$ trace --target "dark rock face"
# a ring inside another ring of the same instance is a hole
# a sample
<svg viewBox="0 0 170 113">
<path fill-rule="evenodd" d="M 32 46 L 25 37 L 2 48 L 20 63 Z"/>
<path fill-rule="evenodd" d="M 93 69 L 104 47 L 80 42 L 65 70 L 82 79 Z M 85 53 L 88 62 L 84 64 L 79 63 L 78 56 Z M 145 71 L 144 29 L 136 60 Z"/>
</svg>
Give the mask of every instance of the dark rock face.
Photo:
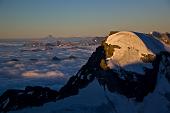
<svg viewBox="0 0 170 113">
<path fill-rule="evenodd" d="M 93 53 L 86 64 L 80 69 L 76 75 L 71 77 L 65 86 L 64 86 L 59 90 L 59 94 L 58 99 L 64 98 L 67 97 L 78 94 L 79 90 L 83 88 L 84 88 L 95 79 L 97 72 L 99 72 L 100 68 L 100 61 L 103 57 L 104 59 L 104 53 L 103 55 L 104 50 L 102 46 L 101 46 L 96 49 L 96 52 Z"/>
<path fill-rule="evenodd" d="M 156 83 L 157 75 L 159 67 L 160 66 L 156 66 L 153 70 L 147 69 L 145 71 L 145 75 L 141 75 L 133 72 L 129 72 L 122 69 L 120 74 L 112 71 L 114 70 L 108 70 L 101 72 L 106 74 L 102 75 L 98 77 L 99 83 L 101 83 L 104 88 L 106 88 L 111 92 L 117 92 L 122 95 L 126 96 L 128 98 L 134 98 L 137 100 L 135 101 L 141 102 L 146 95 L 154 90 Z M 123 80 L 120 76 L 122 75 L 126 77 Z M 155 61 L 155 65 L 157 64 Z"/>
<path fill-rule="evenodd" d="M 7 90 L 4 94 L 0 96 L 0 112 L 7 112 L 7 111 L 20 109 L 30 106 L 39 106 L 43 105 L 43 104 L 51 101 L 55 101 L 57 96 L 58 96 L 58 92 L 50 89 L 46 87 L 45 88 L 38 86 L 33 87 L 29 86 L 28 86 L 24 89 L 26 90 L 16 90 L 10 89 L 12 90 Z"/>
</svg>

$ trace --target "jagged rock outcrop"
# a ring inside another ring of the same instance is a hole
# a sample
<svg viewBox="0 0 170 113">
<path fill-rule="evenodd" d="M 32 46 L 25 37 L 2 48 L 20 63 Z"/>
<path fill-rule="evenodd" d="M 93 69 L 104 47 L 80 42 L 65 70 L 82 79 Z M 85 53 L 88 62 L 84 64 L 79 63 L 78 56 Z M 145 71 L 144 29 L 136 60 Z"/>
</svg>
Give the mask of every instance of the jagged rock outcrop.
<svg viewBox="0 0 170 113">
<path fill-rule="evenodd" d="M 38 86 L 32 87 L 33 86 L 28 86 L 24 89 L 26 90 L 19 90 L 11 89 L 7 90 L 4 94 L 0 96 L 0 112 L 7 112 L 11 110 L 15 110 L 24 108 L 30 106 L 40 106 L 44 104 L 45 103 L 53 101 L 56 101 L 56 97 L 58 96 L 58 92 L 54 90 L 51 90 L 50 88 Z"/>
</svg>

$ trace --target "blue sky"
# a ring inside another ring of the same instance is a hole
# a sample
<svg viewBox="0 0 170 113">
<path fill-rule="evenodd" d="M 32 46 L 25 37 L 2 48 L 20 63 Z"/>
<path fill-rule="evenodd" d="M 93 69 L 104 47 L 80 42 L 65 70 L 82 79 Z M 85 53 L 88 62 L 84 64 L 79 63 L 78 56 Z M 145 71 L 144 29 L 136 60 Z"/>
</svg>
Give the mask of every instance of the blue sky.
<svg viewBox="0 0 170 113">
<path fill-rule="evenodd" d="M 147 32 L 155 30 L 163 32 L 170 31 L 170 0 L 0 0 L 0 38 L 24 38 L 43 37 L 47 35 L 51 34 L 55 36 L 69 37 L 78 36 L 103 36 L 109 33 L 110 30 L 127 30 L 132 31 Z"/>
</svg>

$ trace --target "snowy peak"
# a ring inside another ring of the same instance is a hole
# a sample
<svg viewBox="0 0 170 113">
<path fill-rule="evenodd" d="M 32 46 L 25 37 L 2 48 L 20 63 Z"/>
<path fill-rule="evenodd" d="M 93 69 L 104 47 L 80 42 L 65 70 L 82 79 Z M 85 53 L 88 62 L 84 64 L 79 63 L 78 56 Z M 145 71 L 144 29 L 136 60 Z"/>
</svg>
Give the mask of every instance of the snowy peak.
<svg viewBox="0 0 170 113">
<path fill-rule="evenodd" d="M 109 56 L 106 54 L 107 59 L 106 60 L 107 64 L 110 69 L 113 69 L 119 71 L 119 68 L 122 67 L 127 71 L 130 71 L 142 74 L 144 74 L 144 70 L 143 69 L 144 67 L 151 68 L 152 68 L 151 62 L 155 59 L 156 54 L 162 52 L 160 51 L 165 51 L 164 46 L 161 42 L 154 38 L 142 33 L 122 31 L 109 36 L 106 41 L 105 43 L 105 47 L 106 45 L 119 46 L 119 48 L 114 48 L 114 51 L 110 51 L 111 47 L 110 47 L 104 52 L 107 53 L 108 51 L 111 52 L 111 55 Z"/>
</svg>

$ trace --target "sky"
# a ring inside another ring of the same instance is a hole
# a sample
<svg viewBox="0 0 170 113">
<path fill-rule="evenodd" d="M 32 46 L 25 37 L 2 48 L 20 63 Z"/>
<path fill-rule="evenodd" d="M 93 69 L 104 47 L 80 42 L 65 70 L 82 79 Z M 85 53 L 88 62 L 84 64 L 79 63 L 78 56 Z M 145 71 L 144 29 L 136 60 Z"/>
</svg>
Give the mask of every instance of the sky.
<svg viewBox="0 0 170 113">
<path fill-rule="evenodd" d="M 44 37 L 48 35 L 52 35 L 56 37 L 77 37 L 100 36 L 104 36 L 108 34 L 112 30 L 122 30 L 144 32 L 156 31 L 165 32 L 170 32 L 170 0 L 0 0 L 0 38 L 33 38 L 37 38 Z"/>
</svg>

